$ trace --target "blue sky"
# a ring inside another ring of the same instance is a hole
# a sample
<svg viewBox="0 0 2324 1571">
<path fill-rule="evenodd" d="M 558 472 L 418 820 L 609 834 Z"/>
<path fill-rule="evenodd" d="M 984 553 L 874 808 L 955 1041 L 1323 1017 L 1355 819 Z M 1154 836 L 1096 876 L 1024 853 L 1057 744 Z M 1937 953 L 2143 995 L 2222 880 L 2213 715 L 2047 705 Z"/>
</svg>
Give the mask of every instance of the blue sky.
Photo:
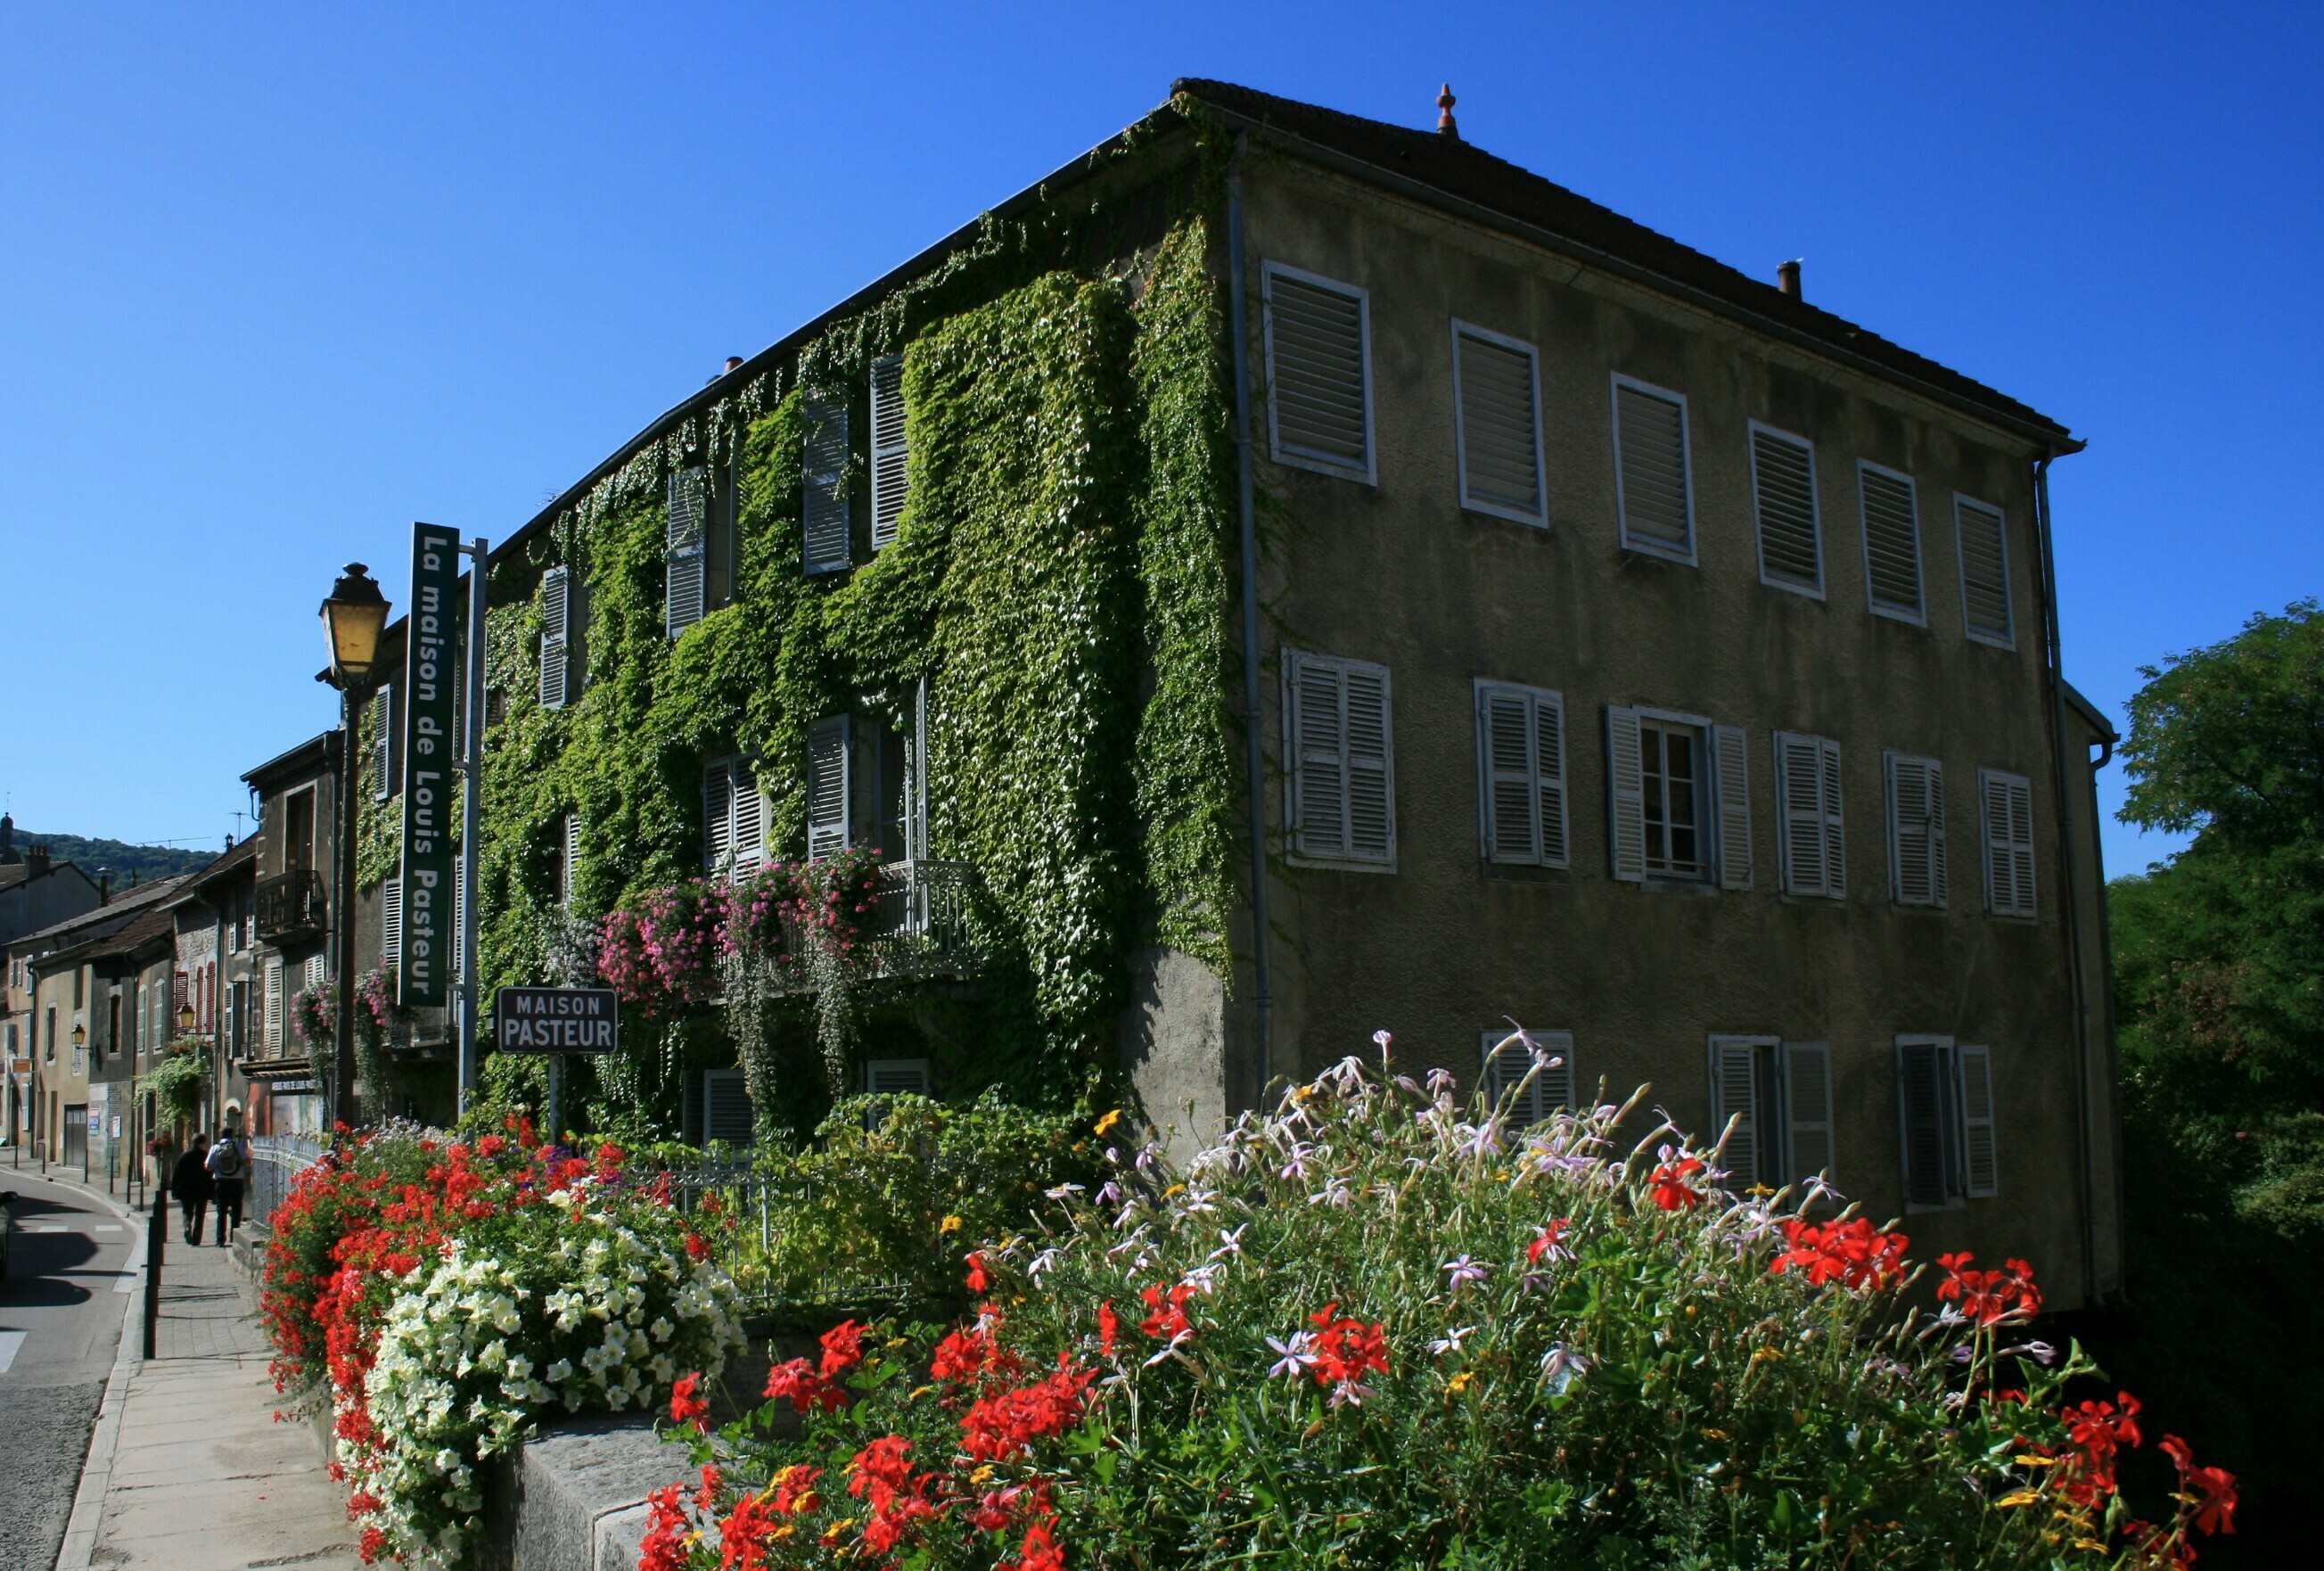
<svg viewBox="0 0 2324 1571">
<path fill-rule="evenodd" d="M 341 561 L 369 560 L 401 600 L 412 518 L 500 538 L 733 354 L 749 354 L 1162 101 L 1176 76 L 1213 75 L 1382 119 L 1431 125 L 1437 82 L 1452 81 L 1469 139 L 1757 274 L 1801 255 L 1812 300 L 2060 417 L 2092 444 L 2053 472 L 2069 676 L 2117 715 L 2143 662 L 2230 634 L 2247 615 L 2324 589 L 2315 458 L 2324 448 L 2324 125 L 2311 78 L 2324 53 L 2324 10 L 2312 5 L 1896 7 L 1264 5 L 265 5 L 12 6 L 0 80 L 0 789 L 30 827 L 134 839 L 208 839 L 235 829 L 241 772 L 334 721 L 314 609 Z M 2172 845 L 2110 826 L 2109 870 L 2135 870 Z"/>
</svg>

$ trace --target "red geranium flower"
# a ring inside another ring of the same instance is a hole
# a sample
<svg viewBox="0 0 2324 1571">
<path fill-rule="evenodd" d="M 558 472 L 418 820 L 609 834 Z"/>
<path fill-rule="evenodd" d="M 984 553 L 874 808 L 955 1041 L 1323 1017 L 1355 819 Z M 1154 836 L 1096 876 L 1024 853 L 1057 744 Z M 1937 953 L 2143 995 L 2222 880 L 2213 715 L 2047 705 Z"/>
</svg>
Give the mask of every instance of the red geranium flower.
<svg viewBox="0 0 2324 1571">
<path fill-rule="evenodd" d="M 823 1350 L 819 1372 L 826 1378 L 834 1377 L 862 1360 L 862 1326 L 851 1318 L 827 1332 L 819 1339 Z"/>
<path fill-rule="evenodd" d="M 692 1425 L 698 1432 L 707 1428 L 703 1421 L 709 1410 L 708 1403 L 695 1395 L 702 1375 L 697 1372 L 683 1375 L 674 1385 L 670 1403 L 670 1417 L 674 1422 Z"/>
<path fill-rule="evenodd" d="M 1705 1170 L 1705 1164 L 1699 1159 L 1688 1157 L 1674 1164 L 1667 1164 L 1656 1169 L 1651 1177 L 1652 1198 L 1656 1206 L 1666 1212 L 1691 1209 L 1703 1200 L 1702 1194 L 1687 1187 L 1686 1180 Z"/>
</svg>

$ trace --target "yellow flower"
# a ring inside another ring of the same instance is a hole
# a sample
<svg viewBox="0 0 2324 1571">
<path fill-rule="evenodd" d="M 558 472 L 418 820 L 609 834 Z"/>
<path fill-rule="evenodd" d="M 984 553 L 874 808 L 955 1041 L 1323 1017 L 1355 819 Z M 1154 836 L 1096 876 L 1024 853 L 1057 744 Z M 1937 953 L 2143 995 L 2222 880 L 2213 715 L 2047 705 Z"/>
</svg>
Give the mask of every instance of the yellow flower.
<svg viewBox="0 0 2324 1571">
<path fill-rule="evenodd" d="M 1710 1441 L 1724 1443 L 1732 1438 L 1728 1432 L 1715 1428 L 1705 1428 L 1700 1431 L 1702 1437 Z"/>
<path fill-rule="evenodd" d="M 1164 1191 L 1164 1198 L 1173 1197 L 1185 1192 L 1186 1187 L 1182 1183 L 1174 1183 Z"/>
<path fill-rule="evenodd" d="M 845 1518 L 834 1522 L 822 1536 L 822 1541 L 827 1545 L 836 1545 L 844 1534 L 854 1527 L 856 1519 Z"/>
<path fill-rule="evenodd" d="M 1099 1119 L 1094 1126 L 1093 1132 L 1100 1137 L 1105 1135 L 1120 1122 L 1123 1116 L 1122 1111 L 1117 1108 L 1107 1113 Z"/>
<path fill-rule="evenodd" d="M 1751 1356 L 1751 1363 L 1783 1361 L 1786 1354 L 1779 1349 L 1770 1346 L 1766 1346 L 1755 1350 Z"/>
<path fill-rule="evenodd" d="M 958 1215 L 948 1215 L 943 1218 L 939 1225 L 940 1235 L 952 1234 L 959 1230 L 963 1224 L 963 1220 Z"/>
<path fill-rule="evenodd" d="M 1463 1391 L 1474 1382 L 1475 1374 L 1474 1370 L 1463 1370 L 1448 1382 L 1448 1391 L 1457 1394 Z"/>
<path fill-rule="evenodd" d="M 2037 1502 L 2041 1498 L 2039 1492 L 2028 1490 L 2014 1492 L 2000 1499 L 1997 1503 L 2000 1508 L 2013 1508 Z"/>
<path fill-rule="evenodd" d="M 982 1485 L 990 1482 L 994 1475 L 994 1470 L 990 1464 L 983 1464 L 974 1469 L 970 1476 L 971 1483 L 977 1485 Z"/>
</svg>

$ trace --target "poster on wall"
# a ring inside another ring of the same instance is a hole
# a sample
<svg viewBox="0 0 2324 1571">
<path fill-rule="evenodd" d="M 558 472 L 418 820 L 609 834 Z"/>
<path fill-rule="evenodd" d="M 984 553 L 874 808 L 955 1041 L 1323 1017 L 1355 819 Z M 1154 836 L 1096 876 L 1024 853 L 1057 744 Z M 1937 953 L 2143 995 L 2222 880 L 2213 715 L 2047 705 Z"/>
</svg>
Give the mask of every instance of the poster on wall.
<svg viewBox="0 0 2324 1571">
<path fill-rule="evenodd" d="M 461 676 L 456 614 L 461 559 L 456 531 L 439 526 L 414 523 L 411 602 L 406 623 L 406 663 L 403 679 L 403 750 L 401 939 L 396 962 L 398 1001 L 405 1008 L 440 1008 L 447 1003 L 456 937 L 452 931 L 454 840 L 456 803 L 453 730 L 455 694 Z"/>
</svg>

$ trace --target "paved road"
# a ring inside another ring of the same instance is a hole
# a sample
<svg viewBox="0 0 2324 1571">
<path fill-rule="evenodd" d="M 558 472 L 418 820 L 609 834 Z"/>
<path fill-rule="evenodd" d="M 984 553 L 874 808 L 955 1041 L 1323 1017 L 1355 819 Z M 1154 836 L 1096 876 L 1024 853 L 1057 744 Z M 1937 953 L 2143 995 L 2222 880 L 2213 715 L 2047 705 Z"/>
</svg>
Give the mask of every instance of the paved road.
<svg viewBox="0 0 2324 1571">
<path fill-rule="evenodd" d="M 73 1187 L 42 1180 L 32 1167 L 19 1170 L 0 1164 L 0 1188 L 18 1192 L 6 1280 L 0 1283 L 0 1571 L 51 1571 L 62 1539 L 104 1385 L 116 1354 L 125 1308 L 117 1285 L 136 1283 L 129 1243 L 134 1231 L 118 1214 Z"/>
</svg>

